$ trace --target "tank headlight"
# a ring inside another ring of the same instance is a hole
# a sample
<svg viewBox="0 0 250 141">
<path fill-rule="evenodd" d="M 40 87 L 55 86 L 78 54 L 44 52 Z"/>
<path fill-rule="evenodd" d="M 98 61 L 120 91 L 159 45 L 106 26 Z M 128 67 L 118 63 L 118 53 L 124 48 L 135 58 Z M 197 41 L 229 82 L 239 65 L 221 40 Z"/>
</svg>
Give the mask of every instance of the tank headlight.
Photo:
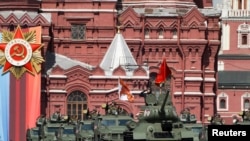
<svg viewBox="0 0 250 141">
<path fill-rule="evenodd" d="M 130 121 L 126 124 L 127 126 L 130 130 L 137 128 L 135 127 L 137 127 L 137 123 L 134 121 Z"/>
</svg>

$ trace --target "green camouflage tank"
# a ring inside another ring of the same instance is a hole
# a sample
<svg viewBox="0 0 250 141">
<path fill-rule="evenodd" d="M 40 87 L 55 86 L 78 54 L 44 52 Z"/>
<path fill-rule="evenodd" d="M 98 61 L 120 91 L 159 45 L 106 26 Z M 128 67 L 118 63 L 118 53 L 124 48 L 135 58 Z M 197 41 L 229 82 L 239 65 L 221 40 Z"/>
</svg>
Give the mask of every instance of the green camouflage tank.
<svg viewBox="0 0 250 141">
<path fill-rule="evenodd" d="M 146 95 L 145 98 L 145 105 L 146 105 L 142 110 L 143 112 L 138 116 L 139 121 L 138 122 L 132 121 L 127 125 L 129 129 L 130 130 L 125 131 L 124 134 L 124 141 L 137 141 L 141 140 L 154 141 L 158 140 L 159 141 L 199 141 L 195 136 L 194 132 L 185 128 L 184 128 L 183 124 L 180 120 L 176 112 L 176 110 L 172 103 L 171 97 L 169 95 L 169 90 L 168 90 L 164 92 L 163 92 L 157 97 L 156 93 L 151 93 Z"/>
</svg>

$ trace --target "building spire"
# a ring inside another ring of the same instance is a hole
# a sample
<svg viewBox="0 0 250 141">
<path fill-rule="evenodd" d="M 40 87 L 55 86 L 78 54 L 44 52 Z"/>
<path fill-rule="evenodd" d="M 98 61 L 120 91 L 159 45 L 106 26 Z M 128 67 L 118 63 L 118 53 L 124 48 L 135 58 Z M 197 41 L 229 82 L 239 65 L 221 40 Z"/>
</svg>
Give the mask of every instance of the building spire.
<svg viewBox="0 0 250 141">
<path fill-rule="evenodd" d="M 117 26 L 117 34 L 115 34 L 115 36 L 110 45 L 100 64 L 100 68 L 101 68 L 105 71 L 105 75 L 112 75 L 114 70 L 120 66 L 121 67 L 125 70 L 127 76 L 128 75 L 132 75 L 133 71 L 138 68 L 138 67 L 137 63 L 132 54 L 126 42 L 126 41 L 122 35 L 123 34 L 119 34 L 119 32 L 120 26 Z"/>
</svg>

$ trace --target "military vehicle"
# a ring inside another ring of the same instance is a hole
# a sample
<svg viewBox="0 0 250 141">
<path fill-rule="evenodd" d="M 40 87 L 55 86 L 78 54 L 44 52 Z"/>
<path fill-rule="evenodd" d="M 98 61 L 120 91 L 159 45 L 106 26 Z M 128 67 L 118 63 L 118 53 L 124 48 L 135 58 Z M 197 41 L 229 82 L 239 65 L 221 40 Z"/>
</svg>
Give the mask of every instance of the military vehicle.
<svg viewBox="0 0 250 141">
<path fill-rule="evenodd" d="M 76 136 L 75 134 L 77 129 L 75 128 L 77 128 L 75 124 L 74 126 L 69 124 L 67 124 L 69 125 L 65 124 L 61 126 L 56 133 L 57 139 L 57 141 L 74 141 L 76 140 Z"/>
<path fill-rule="evenodd" d="M 76 125 L 74 123 L 76 122 L 67 122 L 66 124 L 65 120 L 58 120 L 56 121 L 51 118 L 54 118 L 54 117 L 50 116 L 52 117 L 49 119 L 45 119 L 47 118 L 45 116 L 41 116 L 37 118 L 36 123 L 36 127 L 32 128 L 27 130 L 26 137 L 28 141 L 41 141 L 39 140 L 47 141 L 60 140 L 64 141 L 68 141 L 72 140 L 72 141 L 76 140 L 75 132 L 73 131 L 76 129 L 74 129 Z M 64 119 L 66 119 L 65 117 Z"/>
<path fill-rule="evenodd" d="M 33 127 L 35 128 L 28 129 L 26 135 L 26 137 L 27 141 L 39 141 L 39 127 Z"/>
<path fill-rule="evenodd" d="M 193 137 L 197 138 L 195 140 L 203 141 L 207 141 L 207 130 L 206 126 L 200 123 L 197 123 L 197 120 L 195 114 L 191 114 L 189 109 L 187 108 L 183 110 L 180 115 L 180 120 L 183 124 L 183 125 L 186 129 L 191 131 L 193 132 L 195 136 Z"/>
<path fill-rule="evenodd" d="M 76 132 L 76 141 L 94 141 L 94 120 L 91 119 L 87 120 L 81 121 L 81 124 L 77 126 L 81 126 L 77 129 L 79 130 Z"/>
<path fill-rule="evenodd" d="M 55 133 L 53 132 L 48 132 L 47 128 L 44 126 L 38 126 L 40 127 L 36 127 L 28 129 L 26 135 L 26 140 L 29 141 L 41 141 L 39 140 L 48 141 L 52 141 L 56 139 Z"/>
<path fill-rule="evenodd" d="M 207 126 L 200 123 L 185 123 L 184 126 L 187 130 L 190 130 L 194 133 L 196 140 L 203 141 L 207 141 Z"/>
<path fill-rule="evenodd" d="M 146 106 L 141 110 L 144 110 L 144 112 L 138 116 L 139 122 L 131 121 L 127 124 L 129 130 L 125 131 L 124 134 L 124 141 L 141 140 L 154 141 L 158 140 L 167 141 L 199 141 L 197 140 L 199 139 L 195 138 L 195 134 L 190 130 L 184 128 L 183 124 L 180 120 L 176 112 L 176 110 L 172 103 L 171 99 L 169 95 L 169 90 L 165 91 L 167 92 L 162 92 L 157 99 L 157 95 L 154 93 L 147 94 L 145 97 L 145 104 Z"/>
<path fill-rule="evenodd" d="M 60 115 L 60 113 L 56 112 L 54 113 L 50 116 L 49 121 L 51 123 L 65 123 L 69 122 L 69 117 L 64 115 Z M 75 120 L 74 117 L 73 119 Z"/>
<path fill-rule="evenodd" d="M 55 134 L 55 132 L 51 131 L 50 127 L 48 130 L 47 125 L 47 121 L 46 117 L 42 115 L 43 116 L 39 116 L 36 121 L 36 127 L 31 128 L 27 130 L 26 135 L 26 140 L 29 141 L 41 141 L 39 140 L 47 141 L 51 141 L 56 139 Z M 54 127 L 51 128 L 54 129 Z"/>
<path fill-rule="evenodd" d="M 224 125 L 225 121 L 221 118 L 219 114 L 215 114 L 214 116 L 210 117 L 208 117 L 208 121 L 209 121 L 211 125 Z"/>
<path fill-rule="evenodd" d="M 242 117 L 242 121 L 240 121 L 237 117 L 236 115 L 234 118 L 234 124 L 239 125 L 250 125 L 250 107 L 247 111 L 243 111 L 239 113 L 239 117 L 240 115 Z"/>
<path fill-rule="evenodd" d="M 127 115 L 102 115 L 104 116 L 100 116 L 96 119 L 95 124 L 96 127 L 94 131 L 96 136 L 96 140 L 111 141 L 111 140 L 118 141 L 123 141 L 123 132 L 128 129 L 127 128 L 126 124 L 133 119 L 131 116 Z"/>
<path fill-rule="evenodd" d="M 187 110 L 183 111 L 180 115 L 180 121 L 184 123 L 196 123 L 197 121 L 195 114 L 192 114 L 188 111 L 190 110 L 186 111 Z"/>
<path fill-rule="evenodd" d="M 208 141 L 208 132 L 207 128 L 209 128 L 207 126 L 203 126 L 202 132 L 200 132 L 199 137 L 199 141 Z"/>
</svg>

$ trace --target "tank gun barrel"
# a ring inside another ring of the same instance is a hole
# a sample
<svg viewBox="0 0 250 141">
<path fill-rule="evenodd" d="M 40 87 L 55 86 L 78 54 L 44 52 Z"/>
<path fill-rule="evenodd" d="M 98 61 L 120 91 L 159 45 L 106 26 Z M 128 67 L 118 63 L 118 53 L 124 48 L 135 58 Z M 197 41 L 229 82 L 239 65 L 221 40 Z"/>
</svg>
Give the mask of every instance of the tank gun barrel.
<svg viewBox="0 0 250 141">
<path fill-rule="evenodd" d="M 167 92 L 162 104 L 160 109 L 160 113 L 164 114 L 165 113 L 165 109 L 164 111 L 165 108 L 165 104 L 166 105 L 169 94 L 169 90 L 167 90 Z"/>
</svg>

